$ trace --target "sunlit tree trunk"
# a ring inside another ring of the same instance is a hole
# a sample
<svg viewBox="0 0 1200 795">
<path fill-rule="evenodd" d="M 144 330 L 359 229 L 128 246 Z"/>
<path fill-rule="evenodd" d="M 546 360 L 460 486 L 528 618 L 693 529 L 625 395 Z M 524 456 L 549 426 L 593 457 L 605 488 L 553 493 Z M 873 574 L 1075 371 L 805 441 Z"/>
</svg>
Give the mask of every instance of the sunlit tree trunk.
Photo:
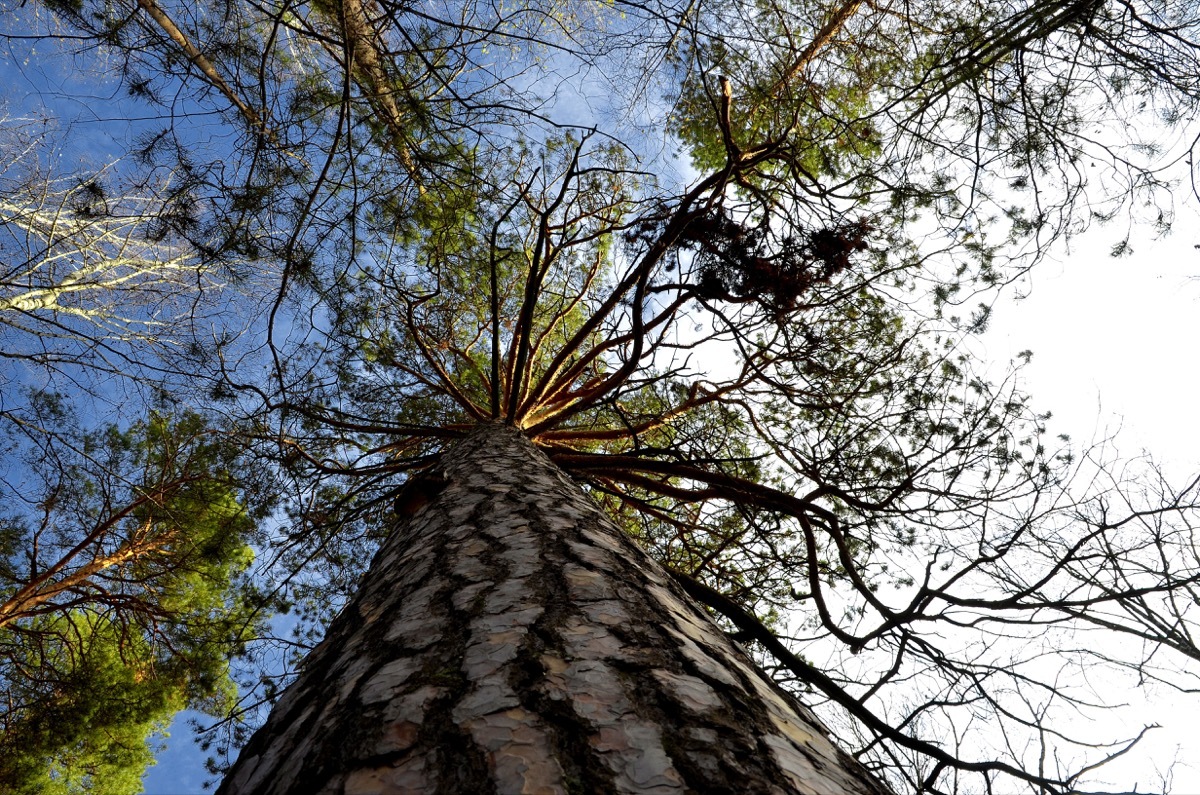
<svg viewBox="0 0 1200 795">
<path fill-rule="evenodd" d="M 631 793 L 858 793 L 882 795 L 887 791 L 852 758 L 832 745 L 813 715 L 764 677 L 648 556 L 632 544 L 571 480 L 519 434 L 501 425 L 484 425 L 444 455 L 436 473 L 417 480 L 400 501 L 408 515 L 376 557 L 356 597 L 339 617 L 227 777 L 218 793 Z"/>
</svg>

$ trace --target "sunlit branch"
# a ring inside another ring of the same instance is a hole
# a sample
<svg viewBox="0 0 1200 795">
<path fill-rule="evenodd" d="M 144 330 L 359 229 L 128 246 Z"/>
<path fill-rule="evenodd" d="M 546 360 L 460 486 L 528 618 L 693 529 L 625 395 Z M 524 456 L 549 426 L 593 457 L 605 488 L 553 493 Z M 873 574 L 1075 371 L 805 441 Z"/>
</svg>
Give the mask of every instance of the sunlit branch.
<svg viewBox="0 0 1200 795">
<path fill-rule="evenodd" d="M 582 284 L 571 297 L 565 297 L 561 304 L 544 324 L 544 328 L 534 346 L 534 350 L 540 350 L 543 343 L 549 339 L 554 332 L 565 328 L 573 312 L 581 307 L 599 275 L 602 262 L 600 253 L 597 252 L 594 262 L 587 270 Z M 555 375 L 551 373 L 542 373 L 536 384 L 531 385 L 519 410 L 521 416 L 529 416 L 535 407 L 553 402 L 553 396 L 548 397 L 547 392 Z M 583 370 L 574 368 L 575 373 Z"/>
<path fill-rule="evenodd" d="M 55 562 L 40 570 L 0 605 L 0 628 L 29 616 L 39 608 L 64 593 L 94 590 L 93 578 L 103 571 L 154 551 L 173 540 L 169 531 L 151 534 L 152 525 L 149 520 L 144 521 L 139 530 L 110 553 L 94 556 L 89 550 L 104 540 L 119 524 L 132 516 L 146 504 L 160 504 L 165 496 L 189 483 L 193 478 L 168 484 L 151 495 L 143 495 L 108 516 L 94 527 L 76 544 L 60 556 Z M 87 559 L 84 564 L 72 569 L 67 570 L 80 559 Z"/>
<path fill-rule="evenodd" d="M 490 399 L 491 417 L 496 420 L 500 419 L 502 407 L 501 401 L 500 322 L 500 309 L 498 265 L 513 254 L 508 251 L 500 252 L 497 245 L 497 238 L 501 227 L 524 199 L 525 191 L 523 187 L 492 225 L 489 238 L 490 317 L 491 324 Z"/>
<path fill-rule="evenodd" d="M 458 386 L 455 380 L 448 372 L 426 343 L 423 335 L 415 332 L 412 336 L 413 343 L 424 360 L 432 369 L 438 378 L 438 386 L 448 394 L 456 403 L 473 417 L 479 420 L 484 420 L 487 416 L 487 412 L 475 404 Z M 419 304 L 434 297 L 430 295 L 419 301 L 409 301 L 407 307 L 407 321 L 410 328 L 416 330 L 420 328 L 415 319 L 415 310 Z"/>
<path fill-rule="evenodd" d="M 767 93 L 767 101 L 784 91 L 801 72 L 808 67 L 822 50 L 828 47 L 848 20 L 855 15 L 862 4 L 862 0 L 848 0 L 836 8 L 830 17 L 821 28 L 817 30 L 812 39 L 796 56 L 794 60 L 785 68 L 777 81 Z"/>
<path fill-rule="evenodd" d="M 138 197 L 118 197 L 115 201 L 131 212 L 123 216 L 101 209 L 95 216 L 85 208 L 73 209 L 70 203 L 87 201 L 90 189 L 83 185 L 54 192 L 48 183 L 45 192 L 20 203 L 10 198 L 0 200 L 0 225 L 24 237 L 27 261 L 4 266 L 0 278 L 0 323 L 23 326 L 13 315 L 52 320 L 59 315 L 75 317 L 98 329 L 98 339 L 126 342 L 170 343 L 169 325 L 177 320 L 187 309 L 170 303 L 199 296 L 203 291 L 222 288 L 196 253 L 181 246 L 147 241 L 143 236 L 163 209 Z M 92 337 L 85 331 L 64 329 L 64 337 Z"/>
<path fill-rule="evenodd" d="M 579 159 L 586 141 L 586 137 L 577 142 L 557 193 L 546 207 L 536 212 L 536 233 L 532 247 L 532 256 L 527 269 L 524 293 L 515 327 L 509 356 L 512 361 L 506 421 L 510 424 L 517 423 L 522 419 L 518 416 L 527 388 L 527 368 L 534 353 L 532 346 L 533 325 L 541 288 L 547 272 L 554 262 L 556 251 L 551 236 L 551 219 L 567 199 L 579 164 Z"/>
<path fill-rule="evenodd" d="M 667 306 L 658 314 L 627 333 L 611 337 L 595 344 L 582 355 L 557 379 L 558 383 L 549 385 L 547 394 L 540 396 L 534 409 L 526 419 L 528 432 L 534 437 L 545 428 L 558 427 L 569 418 L 598 405 L 615 385 L 610 377 L 600 374 L 581 385 L 576 384 L 577 379 L 594 363 L 601 360 L 604 353 L 638 342 L 646 339 L 650 332 L 668 323 L 687 300 L 687 296 L 680 296 L 675 302 Z M 649 344 L 650 352 L 656 349 L 658 342 Z M 645 356 L 647 352 L 640 352 L 639 357 Z"/>
<path fill-rule="evenodd" d="M 208 82 L 225 96 L 241 114 L 255 134 L 264 136 L 272 142 L 276 142 L 273 132 L 256 110 L 249 106 L 227 82 L 213 63 L 172 20 L 154 0 L 137 0 L 137 4 L 157 23 L 173 42 L 181 48 L 189 61 L 194 64 Z"/>
<path fill-rule="evenodd" d="M 745 385 L 739 381 L 729 383 L 714 389 L 703 388 L 701 382 L 695 381 L 690 386 L 684 400 L 671 407 L 662 409 L 656 417 L 622 428 L 591 429 L 562 426 L 556 423 L 554 427 L 538 432 L 535 425 L 531 430 L 539 441 L 548 445 L 565 444 L 569 446 L 571 442 L 618 441 L 637 437 L 658 428 L 664 427 L 676 418 L 710 403 L 720 401 L 728 394 Z"/>
</svg>

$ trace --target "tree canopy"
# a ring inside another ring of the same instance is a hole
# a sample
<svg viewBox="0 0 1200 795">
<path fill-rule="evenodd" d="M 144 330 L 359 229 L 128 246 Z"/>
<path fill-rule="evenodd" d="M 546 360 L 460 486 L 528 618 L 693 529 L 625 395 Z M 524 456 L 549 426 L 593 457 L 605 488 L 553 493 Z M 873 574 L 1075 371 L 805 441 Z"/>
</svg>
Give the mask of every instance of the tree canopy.
<svg viewBox="0 0 1200 795">
<path fill-rule="evenodd" d="M 475 422 L 512 423 L 572 474 L 778 674 L 824 708 L 841 741 L 900 789 L 1066 791 L 1088 786 L 1097 762 L 1123 752 L 1138 734 L 1100 739 L 1070 734 L 1060 718 L 1106 705 L 1073 671 L 1108 666 L 1187 691 L 1199 652 L 1190 630 L 1199 567 L 1193 535 L 1197 482 L 1172 484 L 1055 437 L 1012 373 L 996 378 L 971 357 L 970 339 L 985 331 L 996 290 L 1021 278 L 1055 242 L 1107 220 L 1169 227 L 1195 133 L 1200 8 L 1189 2 L 701 2 L 397 3 L 386 0 L 292 3 L 50 0 L 13 10 L 1 34 L 13 56 L 101 65 L 116 111 L 95 123 L 118 134 L 101 167 L 63 177 L 29 168 L 4 186 L 0 323 L 4 331 L 7 386 L 101 372 L 140 393 L 166 392 L 239 440 L 238 456 L 277 478 L 287 519 L 260 547 L 253 574 L 259 602 L 297 608 L 302 647 L 348 594 L 402 503 L 396 494 Z M 272 638 L 253 643 L 265 673 L 248 668 L 243 718 L 286 681 Z M 51 635 L 69 623 L 80 640 L 50 657 L 108 645 L 107 629 L 64 608 L 44 620 Z M 244 485 L 222 479 L 206 510 L 219 512 Z M 62 338 L 66 356 L 27 348 Z M 30 533 L 19 530 L 10 549 L 23 555 Z M 197 433 L 161 418 L 173 438 Z M 18 428 L 25 410 L 2 409 Z"/>
<path fill-rule="evenodd" d="M 255 517 L 245 506 L 255 493 L 254 477 L 233 475 L 235 448 L 206 428 L 199 414 L 170 417 L 158 413 L 130 428 L 78 429 L 61 398 L 41 394 L 30 401 L 37 411 L 9 430 L 6 452 L 21 462 L 7 467 L 0 529 L 0 675 L 5 697 L 0 717 L 0 780 L 11 793 L 136 792 L 152 752 L 146 741 L 185 706 L 222 716 L 233 706 L 236 690 L 229 674 L 230 661 L 260 629 L 255 593 L 242 576 L 251 563 Z"/>
</svg>

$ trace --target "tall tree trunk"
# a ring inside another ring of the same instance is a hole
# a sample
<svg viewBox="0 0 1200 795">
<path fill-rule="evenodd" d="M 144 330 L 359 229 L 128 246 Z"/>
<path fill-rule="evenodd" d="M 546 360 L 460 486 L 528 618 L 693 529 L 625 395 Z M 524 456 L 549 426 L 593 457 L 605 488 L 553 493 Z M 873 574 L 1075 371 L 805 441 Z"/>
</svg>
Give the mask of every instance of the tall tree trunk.
<svg viewBox="0 0 1200 795">
<path fill-rule="evenodd" d="M 484 424 L 444 455 L 430 503 L 405 499 L 412 512 L 385 543 L 356 594 L 232 769 L 217 793 L 454 793 L 792 793 L 886 795 L 886 790 L 857 761 L 833 745 L 812 713 L 768 680 L 646 554 L 629 540 L 567 476 L 511 427 Z"/>
</svg>

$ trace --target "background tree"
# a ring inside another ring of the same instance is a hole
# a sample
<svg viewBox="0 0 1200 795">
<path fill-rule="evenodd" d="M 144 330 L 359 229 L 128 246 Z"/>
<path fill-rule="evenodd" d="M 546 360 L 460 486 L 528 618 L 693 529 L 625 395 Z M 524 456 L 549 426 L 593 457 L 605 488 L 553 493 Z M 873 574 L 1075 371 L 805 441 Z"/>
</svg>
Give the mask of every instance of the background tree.
<svg viewBox="0 0 1200 795">
<path fill-rule="evenodd" d="M 219 714 L 229 709 L 234 693 L 228 663 L 259 630 L 258 601 L 244 574 L 254 556 L 249 544 L 266 507 L 247 472 L 237 476 L 237 449 L 192 413 L 174 418 L 158 414 L 125 430 L 112 426 L 90 433 L 74 427 L 67 403 L 45 394 L 31 401 L 38 411 L 8 433 L 8 453 L 22 463 L 7 466 L 0 530 L 0 679 L 5 697 L 0 713 L 0 744 L 4 749 L 0 780 L 10 792 L 136 792 L 153 751 L 147 740 L 186 705 Z"/>
<path fill-rule="evenodd" d="M 259 630 L 258 604 L 243 575 L 254 556 L 248 545 L 267 508 L 258 483 L 239 467 L 238 446 L 195 411 L 162 412 L 168 387 L 179 382 L 179 362 L 212 347 L 214 329 L 205 322 L 226 304 L 234 260 L 206 257 L 202 237 L 188 238 L 196 229 L 195 208 L 186 173 L 133 175 L 118 161 L 70 175 L 60 173 L 63 142 L 49 119 L 4 123 L 5 160 L 0 178 L 0 357 L 5 359 L 0 425 L 6 453 L 0 515 L 0 744 L 4 750 L 0 781 L 11 792 L 136 792 L 156 747 L 151 741 L 184 706 L 224 714 L 235 696 L 228 663 Z M 234 333 L 234 313 L 226 313 L 217 335 Z M 120 406 L 115 424 L 103 417 Z"/>
<path fill-rule="evenodd" d="M 160 380 L 186 347 L 205 343 L 196 333 L 227 296 L 232 260 L 218 264 L 203 256 L 204 244 L 187 238 L 197 225 L 195 198 L 187 174 L 153 172 L 134 185 L 120 162 L 73 174 L 54 174 L 47 163 L 61 157 L 59 138 L 48 119 L 39 124 L 8 119 L 0 127 L 7 153 L 0 169 L 0 249 L 4 262 L 0 278 L 0 354 L 26 373 L 23 380 L 39 384 L 39 372 L 55 371 L 81 384 L 91 377 Z M 15 397 L 19 380 L 10 382 Z"/>
<path fill-rule="evenodd" d="M 497 417 L 517 427 L 602 497 L 626 526 L 675 566 L 690 590 L 771 651 L 782 674 L 827 697 L 845 742 L 913 788 L 1009 787 L 1008 775 L 1034 788 L 1071 789 L 1092 763 L 1069 763 L 1050 705 L 1081 706 L 1089 699 L 1046 672 L 1106 653 L 1070 637 L 1071 627 L 1102 626 L 1145 639 L 1102 660 L 1188 685 L 1181 665 L 1151 669 L 1165 648 L 1194 657 L 1185 628 L 1196 563 L 1187 523 L 1195 494 L 1150 480 L 1136 488 L 1072 490 L 1071 478 L 1093 482 L 1094 457 L 1055 451 L 1023 395 L 974 374 L 961 340 L 985 327 L 989 308 L 960 309 L 977 291 L 1018 278 L 1055 238 L 1159 196 L 1164 178 L 1138 138 L 1188 118 L 1195 101 L 1195 10 L 1189 3 L 838 4 L 546 5 L 507 10 L 481 5 L 410 8 L 385 2 L 292 8 L 224 2 L 201 7 L 153 3 L 55 6 L 72 35 L 94 36 L 123 67 L 127 87 L 154 100 L 171 91 L 181 111 L 138 143 L 147 163 L 174 167 L 219 133 L 228 146 L 198 169 L 212 255 L 265 259 L 282 267 L 265 326 L 201 362 L 245 412 L 261 451 L 293 479 L 294 531 L 281 539 L 264 577 L 299 604 L 336 605 L 358 575 L 352 564 L 385 533 L 393 490 L 477 420 Z M 677 129 L 698 174 L 680 178 L 637 122 Z M 956 728 L 980 719 L 1006 737 L 986 749 Z M 600 106 L 571 132 L 581 91 Z M 771 623 L 815 664 L 778 645 L 761 625 Z M 786 614 L 812 618 L 788 628 Z"/>
</svg>

